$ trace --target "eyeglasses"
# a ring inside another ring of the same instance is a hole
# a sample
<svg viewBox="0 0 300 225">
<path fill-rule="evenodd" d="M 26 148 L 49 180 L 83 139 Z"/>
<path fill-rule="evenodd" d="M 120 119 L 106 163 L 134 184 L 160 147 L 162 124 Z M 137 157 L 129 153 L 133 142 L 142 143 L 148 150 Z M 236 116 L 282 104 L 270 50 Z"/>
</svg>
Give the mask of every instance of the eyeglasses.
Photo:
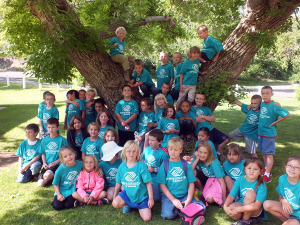
<svg viewBox="0 0 300 225">
<path fill-rule="evenodd" d="M 295 171 L 299 171 L 300 169 L 300 167 L 297 167 L 290 165 L 285 166 L 289 169 L 294 169 Z"/>
</svg>

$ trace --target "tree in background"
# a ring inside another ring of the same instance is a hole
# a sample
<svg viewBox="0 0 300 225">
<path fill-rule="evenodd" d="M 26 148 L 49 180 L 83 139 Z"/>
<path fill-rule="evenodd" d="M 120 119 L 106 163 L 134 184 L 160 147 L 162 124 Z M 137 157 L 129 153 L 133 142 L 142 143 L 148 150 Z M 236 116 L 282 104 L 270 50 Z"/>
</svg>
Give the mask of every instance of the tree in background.
<svg viewBox="0 0 300 225">
<path fill-rule="evenodd" d="M 126 42 L 130 49 L 129 53 L 134 53 L 138 57 L 157 51 L 158 47 L 170 44 L 181 45 L 175 41 L 179 38 L 190 38 L 183 28 L 196 22 L 206 24 L 214 30 L 213 34 L 223 41 L 224 49 L 217 63 L 210 64 L 208 75 L 202 76 L 198 84 L 199 91 L 205 91 L 207 96 L 213 96 L 209 99 L 211 108 L 214 109 L 227 91 L 250 62 L 261 46 L 272 39 L 276 33 L 286 29 L 285 23 L 300 4 L 300 0 L 274 0 L 270 1 L 260 0 L 235 1 L 231 0 L 188 1 L 174 0 L 117 0 L 113 1 L 99 0 L 90 1 L 80 0 L 76 1 L 56 0 L 2 0 L 1 15 L 3 19 L 1 27 L 5 30 L 11 44 L 10 49 L 20 55 L 28 56 L 28 69 L 34 72 L 36 77 L 40 77 L 47 81 L 58 82 L 62 80 L 70 80 L 75 67 L 92 87 L 96 88 L 99 95 L 105 99 L 109 107 L 113 110 L 121 95 L 121 88 L 125 83 L 121 66 L 113 63 L 106 51 L 108 39 L 114 35 L 114 30 L 119 26 L 124 26 L 127 30 Z M 243 15 L 239 15 L 242 7 Z"/>
</svg>

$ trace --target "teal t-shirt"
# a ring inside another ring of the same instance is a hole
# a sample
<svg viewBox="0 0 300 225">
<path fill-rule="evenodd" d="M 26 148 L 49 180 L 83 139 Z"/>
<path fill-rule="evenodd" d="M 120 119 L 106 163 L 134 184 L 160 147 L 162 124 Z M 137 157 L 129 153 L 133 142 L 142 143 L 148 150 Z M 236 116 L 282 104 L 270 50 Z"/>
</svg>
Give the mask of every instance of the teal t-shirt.
<svg viewBox="0 0 300 225">
<path fill-rule="evenodd" d="M 37 116 L 38 118 L 42 118 L 42 112 L 45 107 L 46 107 L 46 103 L 44 101 L 40 103 L 38 107 L 38 115 Z"/>
<path fill-rule="evenodd" d="M 195 107 L 197 106 L 193 106 L 192 105 L 191 110 L 195 115 L 197 117 L 199 115 L 209 116 L 213 116 L 213 114 L 209 108 L 205 106 Z M 199 130 L 203 127 L 207 127 L 210 131 L 214 128 L 209 121 L 205 121 L 203 122 L 197 123 L 197 126 L 195 130 L 195 135 L 198 136 L 198 134 Z"/>
<path fill-rule="evenodd" d="M 141 73 L 139 76 L 136 71 L 135 71 L 133 75 L 133 79 L 137 81 L 135 82 L 143 82 L 146 86 L 150 86 L 155 85 L 149 73 L 146 69 L 143 68 Z"/>
<path fill-rule="evenodd" d="M 180 74 L 183 74 L 183 79 L 182 84 L 185 85 L 197 85 L 198 83 L 197 84 L 198 77 L 200 60 L 198 59 L 192 61 L 188 59 L 183 63 L 183 65 L 181 69 Z"/>
<path fill-rule="evenodd" d="M 64 111 L 68 114 L 67 117 L 67 124 L 69 127 L 72 117 L 76 115 L 81 115 L 81 111 L 84 110 L 85 110 L 85 106 L 82 102 L 82 101 L 78 99 L 74 100 L 80 104 L 80 106 L 78 107 L 74 106 L 76 105 L 70 104 L 66 107 L 66 111 Z"/>
<path fill-rule="evenodd" d="M 168 131 L 166 130 L 173 129 L 180 130 L 179 122 L 178 119 L 170 119 L 162 117 L 159 122 L 157 128 L 163 131 Z M 169 140 L 173 137 L 177 137 L 179 135 L 176 133 L 166 134 L 165 132 L 163 141 L 161 145 L 163 147 L 167 147 L 167 144 Z"/>
<path fill-rule="evenodd" d="M 213 37 L 211 36 L 210 36 L 206 39 L 204 39 L 203 43 L 203 47 L 201 51 L 202 52 L 204 52 L 211 61 L 215 55 L 223 49 L 222 43 Z"/>
<path fill-rule="evenodd" d="M 278 181 L 278 185 L 276 189 L 279 195 L 285 199 L 291 204 L 293 211 L 291 215 L 295 216 L 298 218 L 300 218 L 300 194 L 299 196 L 300 190 L 300 182 L 294 185 L 289 183 L 288 179 L 287 178 L 287 174 L 283 174 L 285 175 L 280 176 Z"/>
<path fill-rule="evenodd" d="M 156 74 L 157 82 L 157 87 L 160 91 L 164 82 L 169 83 L 170 83 L 172 77 L 173 79 L 174 77 L 174 69 L 172 65 L 170 64 L 166 64 L 168 65 L 162 65 L 158 66 Z"/>
<path fill-rule="evenodd" d="M 165 96 L 168 103 L 174 104 L 174 101 L 171 95 L 169 94 L 166 95 L 168 96 Z"/>
<path fill-rule="evenodd" d="M 109 187 L 114 187 L 116 183 L 116 177 L 118 170 L 118 169 L 122 162 L 122 159 L 118 159 L 112 164 L 108 161 L 102 161 L 99 163 L 99 167 L 102 169 L 106 179 L 105 180 L 108 188 Z"/>
<path fill-rule="evenodd" d="M 56 107 L 55 106 L 54 104 L 52 108 L 48 110 L 46 107 L 46 105 L 42 110 L 42 112 L 38 114 L 38 118 L 42 120 L 43 127 L 44 131 L 48 132 L 47 131 L 47 127 L 46 126 L 48 119 L 53 118 L 55 118 L 59 120 L 59 113 Z"/>
<path fill-rule="evenodd" d="M 59 135 L 55 138 L 51 138 L 48 136 L 42 139 L 41 144 L 39 149 L 39 153 L 41 154 L 45 154 L 46 158 L 46 161 L 47 165 L 59 159 L 59 150 L 64 146 L 68 146 L 68 144 L 65 138 L 60 135 Z"/>
<path fill-rule="evenodd" d="M 241 109 L 247 116 L 245 122 L 239 127 L 240 131 L 246 136 L 252 140 L 256 141 L 257 143 L 258 139 L 258 124 L 260 113 L 260 111 L 257 112 L 252 109 L 249 110 L 247 109 L 248 105 L 244 104 L 243 103 Z"/>
<path fill-rule="evenodd" d="M 27 138 L 26 140 L 22 141 L 17 151 L 16 155 L 23 158 L 23 163 L 22 165 L 29 163 L 34 157 L 39 156 L 41 155 L 38 150 L 39 150 L 41 142 L 41 140 L 39 139 L 37 139 L 35 144 L 33 145 L 29 145 L 28 140 Z"/>
<path fill-rule="evenodd" d="M 150 112 L 146 113 L 144 111 L 140 112 L 138 119 L 138 133 L 140 134 L 144 133 L 147 129 L 147 123 L 150 122 L 154 122 L 154 119 L 155 115 L 153 111 L 151 110 Z"/>
<path fill-rule="evenodd" d="M 234 164 L 228 161 L 228 160 L 223 163 L 223 168 L 225 175 L 229 176 L 234 181 L 236 181 L 239 177 L 244 176 L 244 165 L 245 159 L 244 159 L 239 162 Z"/>
<path fill-rule="evenodd" d="M 83 139 L 82 132 L 79 134 L 78 135 L 75 131 L 75 142 L 76 146 L 81 147 L 82 145 L 84 140 Z"/>
<path fill-rule="evenodd" d="M 263 203 L 266 199 L 267 195 L 267 188 L 264 182 L 259 185 L 256 190 L 255 189 L 257 182 L 258 181 L 252 182 L 248 182 L 243 175 L 242 177 L 238 178 L 234 183 L 234 185 L 229 195 L 235 198 L 238 197 L 240 197 L 235 201 L 241 202 L 243 203 L 246 192 L 249 190 L 255 190 L 256 195 L 256 200 L 257 200 Z"/>
<path fill-rule="evenodd" d="M 98 134 L 99 135 L 97 136 L 103 140 L 105 132 L 107 129 L 113 129 L 114 131 L 114 127 L 110 126 L 106 126 L 105 128 L 100 128 L 100 130 Z"/>
<path fill-rule="evenodd" d="M 85 126 L 88 127 L 88 125 L 92 122 L 96 122 L 96 118 L 98 114 L 95 109 L 95 105 L 93 103 L 89 109 L 86 109 L 85 107 L 86 113 L 85 118 L 84 122 L 85 120 Z"/>
<path fill-rule="evenodd" d="M 54 177 L 52 184 L 55 185 L 59 185 L 59 190 L 60 192 L 65 198 L 71 195 L 75 192 L 76 181 L 78 175 L 82 169 L 83 162 L 81 161 L 76 161 L 75 165 L 71 167 L 64 165 L 66 164 L 61 164 L 56 171 Z M 55 191 L 54 196 L 58 195 Z"/>
<path fill-rule="evenodd" d="M 202 171 L 206 177 L 215 178 L 220 178 L 225 176 L 224 172 L 218 159 L 216 157 L 213 162 L 208 166 L 207 167 L 204 163 L 200 162 L 197 165 L 198 168 L 202 170 Z M 193 162 L 195 159 L 194 157 Z"/>
<path fill-rule="evenodd" d="M 213 143 L 211 140 L 208 140 L 208 142 L 210 145 L 212 149 L 213 154 L 215 158 L 218 158 L 217 152 Z M 197 147 L 199 143 L 199 140 L 197 140 L 197 141 L 194 148 L 193 154 L 194 154 Z"/>
<path fill-rule="evenodd" d="M 181 63 L 179 63 L 175 68 L 174 79 L 175 85 L 174 89 L 178 91 L 180 90 L 180 72 L 183 64 Z"/>
<path fill-rule="evenodd" d="M 181 198 L 187 195 L 188 193 L 188 185 L 189 183 L 193 183 L 197 180 L 196 179 L 194 175 L 193 170 L 189 163 L 187 163 L 187 177 L 184 172 L 183 168 L 181 160 L 176 162 L 169 161 L 169 168 L 166 176 L 164 165 L 161 165 L 158 172 L 157 179 L 159 184 L 164 184 L 175 198 Z"/>
<path fill-rule="evenodd" d="M 169 157 L 165 151 L 160 148 L 154 150 L 149 146 L 143 150 L 142 161 L 144 161 L 148 167 L 153 167 L 158 169 L 161 166 L 165 159 L 169 158 Z M 151 173 L 152 180 L 151 183 L 154 184 L 158 184 L 157 179 L 157 173 Z"/>
<path fill-rule="evenodd" d="M 139 114 L 139 108 L 137 102 L 134 100 L 126 101 L 123 99 L 117 103 L 117 105 L 115 111 L 115 113 L 119 113 L 123 119 L 123 120 L 127 120 L 128 119 L 134 114 Z M 136 130 L 137 118 L 136 118 L 128 124 L 130 127 L 131 128 L 130 131 L 134 131 Z M 123 131 L 127 131 L 123 125 L 119 122 L 118 123 L 118 129 L 122 130 Z"/>
<path fill-rule="evenodd" d="M 118 43 L 118 45 L 113 47 L 113 48 L 110 49 L 110 55 L 111 57 L 116 55 L 119 54 L 124 55 L 125 49 L 125 41 L 122 42 L 116 37 L 112 38 L 108 43 L 108 45 L 112 45 L 116 43 Z"/>
<path fill-rule="evenodd" d="M 85 139 L 82 145 L 81 150 L 83 152 L 87 155 L 94 155 L 96 157 L 97 161 L 100 161 L 103 155 L 102 149 L 103 142 L 101 138 L 99 138 L 95 141 L 91 141 L 90 138 L 91 137 L 89 137 Z"/>
<path fill-rule="evenodd" d="M 162 117 L 163 109 L 162 108 L 158 108 L 156 111 L 154 120 L 155 122 L 159 122 Z"/>
<path fill-rule="evenodd" d="M 195 114 L 190 111 L 185 115 L 183 114 L 181 110 L 179 110 L 176 114 L 176 118 L 179 119 L 183 117 L 188 117 L 192 118 L 194 122 L 198 122 L 196 120 Z"/>
<path fill-rule="evenodd" d="M 258 126 L 258 135 L 265 137 L 273 137 L 273 138 L 277 137 L 277 135 L 276 126 L 270 126 L 273 122 L 277 121 L 279 116 L 284 117 L 289 114 L 289 112 L 283 108 L 279 106 L 275 106 L 274 104 L 275 102 L 273 101 L 269 103 L 262 102 L 260 106 L 260 114 Z"/>
<path fill-rule="evenodd" d="M 151 181 L 151 177 L 150 172 L 149 172 L 145 163 L 138 161 L 134 167 L 130 168 L 127 167 L 126 162 L 124 162 L 119 166 L 116 179 L 116 183 L 122 184 L 123 187 L 126 192 L 127 195 L 132 203 L 139 203 L 146 199 L 149 195 L 147 190 L 146 183 Z"/>
</svg>

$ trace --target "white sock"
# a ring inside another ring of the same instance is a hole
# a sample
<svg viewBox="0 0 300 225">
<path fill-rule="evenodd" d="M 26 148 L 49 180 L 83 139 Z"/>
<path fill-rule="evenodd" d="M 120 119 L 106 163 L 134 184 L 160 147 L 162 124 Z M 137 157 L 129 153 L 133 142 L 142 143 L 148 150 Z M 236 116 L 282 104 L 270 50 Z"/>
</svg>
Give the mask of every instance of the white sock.
<svg viewBox="0 0 300 225">
<path fill-rule="evenodd" d="M 265 172 L 264 176 L 265 175 L 268 177 L 270 177 L 270 173 Z"/>
</svg>

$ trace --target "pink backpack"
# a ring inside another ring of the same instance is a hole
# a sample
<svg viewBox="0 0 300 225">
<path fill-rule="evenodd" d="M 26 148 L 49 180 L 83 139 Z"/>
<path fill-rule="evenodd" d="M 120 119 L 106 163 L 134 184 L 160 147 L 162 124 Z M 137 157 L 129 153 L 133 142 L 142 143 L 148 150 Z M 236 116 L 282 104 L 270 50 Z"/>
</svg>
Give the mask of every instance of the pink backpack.
<svg viewBox="0 0 300 225">
<path fill-rule="evenodd" d="M 199 225 L 203 223 L 204 223 L 205 220 L 204 215 L 205 207 L 202 202 L 200 203 L 192 203 L 185 207 L 178 213 L 181 218 L 181 224 L 184 225 Z"/>
<path fill-rule="evenodd" d="M 207 196 L 208 197 L 212 197 L 217 204 L 222 205 L 223 201 L 222 196 L 222 188 L 217 178 L 208 178 L 207 182 L 206 183 L 202 193 L 206 201 Z"/>
</svg>

